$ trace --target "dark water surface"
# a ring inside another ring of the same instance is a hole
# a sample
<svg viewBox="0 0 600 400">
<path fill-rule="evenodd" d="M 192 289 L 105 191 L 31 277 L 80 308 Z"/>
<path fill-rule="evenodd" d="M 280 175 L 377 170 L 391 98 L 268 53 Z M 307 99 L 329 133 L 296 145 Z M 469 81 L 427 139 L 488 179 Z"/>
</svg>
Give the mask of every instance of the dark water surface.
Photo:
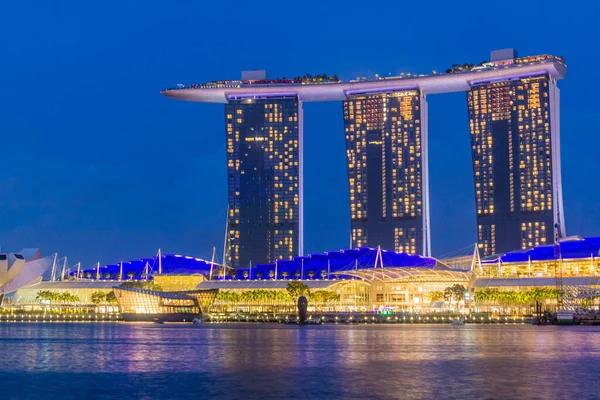
<svg viewBox="0 0 600 400">
<path fill-rule="evenodd" d="M 512 399 L 535 398 L 600 398 L 600 327 L 538 327 L 522 325 L 483 326 L 417 325 L 299 326 L 246 324 L 165 325 L 109 323 L 72 324 L 50 323 L 0 323 L 0 399 L 115 399 L 240 398 L 501 398 Z"/>
</svg>

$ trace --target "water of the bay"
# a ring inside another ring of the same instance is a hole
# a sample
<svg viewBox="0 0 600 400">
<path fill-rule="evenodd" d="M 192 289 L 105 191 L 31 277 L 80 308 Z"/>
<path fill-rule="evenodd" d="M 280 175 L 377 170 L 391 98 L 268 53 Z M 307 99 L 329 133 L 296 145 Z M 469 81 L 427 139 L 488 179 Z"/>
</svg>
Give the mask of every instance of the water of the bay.
<svg viewBox="0 0 600 400">
<path fill-rule="evenodd" d="M 0 323 L 0 399 L 93 399 L 262 398 L 504 398 L 508 399 L 541 398 L 599 398 L 600 392 L 597 380 L 600 375 L 600 327 L 540 327 L 524 325 L 353 325 L 298 326 L 267 324 L 229 324 L 163 325 L 112 323 Z"/>
</svg>

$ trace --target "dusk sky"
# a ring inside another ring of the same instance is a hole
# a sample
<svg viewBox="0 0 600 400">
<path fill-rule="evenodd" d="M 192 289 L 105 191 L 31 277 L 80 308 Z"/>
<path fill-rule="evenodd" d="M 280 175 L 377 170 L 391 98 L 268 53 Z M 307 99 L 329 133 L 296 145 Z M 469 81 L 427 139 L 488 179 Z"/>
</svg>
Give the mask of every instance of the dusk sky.
<svg viewBox="0 0 600 400">
<path fill-rule="evenodd" d="M 345 79 L 391 73 L 443 71 L 454 63 L 476 63 L 489 59 L 489 50 L 515 47 L 521 56 L 548 53 L 564 56 L 569 69 L 566 80 L 561 81 L 561 139 L 566 228 L 569 235 L 600 236 L 600 110 L 598 105 L 600 61 L 598 19 L 600 8 L 597 2 L 532 1 L 390 2 L 321 1 L 289 2 L 275 1 L 213 2 L 191 1 L 22 1 L 1 2 L 0 44 L 2 49 L 0 112 L 0 243 L 3 251 L 16 251 L 24 247 L 42 247 L 45 254 L 56 252 L 86 267 L 99 260 L 104 264 L 154 255 L 160 246 L 164 252 L 208 258 L 214 245 L 222 255 L 227 199 L 223 105 L 180 102 L 162 97 L 159 90 L 179 84 L 239 78 L 241 69 L 266 69 L 271 77 L 329 73 Z M 439 256 L 476 242 L 474 197 L 465 93 L 429 96 L 429 140 L 432 249 Z M 341 102 L 304 104 L 305 250 L 307 254 L 349 247 L 349 209 Z"/>
</svg>

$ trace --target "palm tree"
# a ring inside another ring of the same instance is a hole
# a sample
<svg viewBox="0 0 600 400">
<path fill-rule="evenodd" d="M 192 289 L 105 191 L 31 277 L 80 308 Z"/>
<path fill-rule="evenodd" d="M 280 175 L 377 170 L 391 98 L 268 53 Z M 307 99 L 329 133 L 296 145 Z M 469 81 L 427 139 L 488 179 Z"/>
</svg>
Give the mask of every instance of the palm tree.
<svg viewBox="0 0 600 400">
<path fill-rule="evenodd" d="M 282 275 L 283 279 L 285 279 L 289 276 L 289 272 L 287 271 L 283 271 L 281 275 Z"/>
<path fill-rule="evenodd" d="M 249 275 L 249 271 L 244 270 L 243 273 L 243 275 L 244 279 L 248 279 Z"/>
<path fill-rule="evenodd" d="M 127 274 L 127 276 L 128 276 L 131 281 L 132 279 L 135 275 L 135 272 L 131 271 L 130 270 Z"/>
<path fill-rule="evenodd" d="M 272 270 L 270 270 L 269 273 L 269 278 L 273 279 L 275 276 L 275 272 Z"/>
<path fill-rule="evenodd" d="M 327 275 L 327 271 L 323 269 L 320 274 L 323 280 Z"/>
<path fill-rule="evenodd" d="M 69 293 L 65 292 L 61 293 L 59 293 L 58 296 L 59 301 L 64 302 L 62 303 L 68 302 L 69 298 Z"/>
<path fill-rule="evenodd" d="M 87 279 L 90 279 L 92 276 L 91 272 L 86 272 L 85 275 Z"/>
<path fill-rule="evenodd" d="M 258 271 L 256 275 L 258 279 L 262 279 L 263 275 L 263 272 L 262 271 Z"/>
<path fill-rule="evenodd" d="M 119 280 L 121 280 L 121 275 L 122 274 L 118 273 L 116 275 L 115 273 L 114 279 Z"/>
<path fill-rule="evenodd" d="M 312 279 L 314 277 L 315 273 L 313 270 L 309 270 L 308 273 L 309 278 Z"/>
<path fill-rule="evenodd" d="M 296 270 L 294 273 L 294 275 L 296 279 L 300 279 L 301 277 L 301 272 L 300 270 Z"/>
<path fill-rule="evenodd" d="M 111 275 L 110 273 L 107 273 L 104 275 L 105 279 L 108 279 L 106 280 L 110 279 Z"/>
</svg>

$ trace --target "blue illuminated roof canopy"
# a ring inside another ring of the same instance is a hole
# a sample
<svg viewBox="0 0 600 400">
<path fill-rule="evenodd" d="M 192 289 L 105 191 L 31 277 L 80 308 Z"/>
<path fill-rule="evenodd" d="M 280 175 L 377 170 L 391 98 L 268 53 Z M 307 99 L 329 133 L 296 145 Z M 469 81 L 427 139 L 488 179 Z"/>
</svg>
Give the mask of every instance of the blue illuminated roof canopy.
<svg viewBox="0 0 600 400">
<path fill-rule="evenodd" d="M 504 263 L 517 262 L 539 261 L 555 260 L 555 249 L 559 258 L 566 259 L 589 258 L 592 256 L 596 257 L 600 256 L 600 237 L 589 237 L 580 239 L 566 240 L 559 242 L 557 246 L 553 245 L 547 245 L 534 247 L 527 250 L 521 250 L 510 252 L 500 256 L 491 256 L 481 261 L 484 263 L 495 263 L 499 260 Z"/>
<path fill-rule="evenodd" d="M 378 249 L 365 247 L 357 249 L 349 249 L 296 257 L 292 260 L 280 260 L 276 263 L 266 264 L 259 264 L 235 270 L 235 274 L 229 272 L 225 279 L 255 279 L 259 277 L 268 278 L 277 271 L 277 279 L 285 277 L 307 279 L 312 277 L 319 278 L 332 273 L 355 269 L 363 269 L 379 267 L 392 268 L 446 268 L 433 258 L 391 251 L 381 250 L 381 258 L 378 257 Z M 202 259 L 178 255 L 167 254 L 162 256 L 162 274 L 180 274 L 184 275 L 197 274 L 208 275 L 210 270 L 210 262 Z M 131 261 L 122 263 L 123 279 L 129 279 L 132 273 L 132 279 L 144 279 L 146 270 L 149 277 L 158 274 L 158 256 Z M 100 280 L 109 279 L 114 280 L 121 270 L 121 264 L 110 264 L 99 267 Z M 96 279 L 96 268 L 92 267 L 82 271 L 84 278 Z M 73 270 L 70 275 L 75 276 L 77 272 Z"/>
<path fill-rule="evenodd" d="M 163 274 L 204 274 L 210 272 L 210 262 L 202 259 L 187 256 L 170 254 L 166 254 L 162 256 L 162 270 Z M 123 262 L 123 279 L 130 279 L 130 273 L 133 275 L 131 279 L 143 279 L 147 268 L 148 276 L 158 274 L 159 265 L 157 256 L 149 258 L 144 258 L 127 262 Z M 115 276 L 121 272 L 121 264 L 110 264 L 99 267 L 99 271 L 101 279 L 115 279 Z M 96 278 L 96 267 L 83 270 L 83 278 L 89 277 Z M 78 271 L 72 271 L 70 275 L 75 276 Z M 108 273 L 111 278 L 105 278 Z"/>
</svg>

